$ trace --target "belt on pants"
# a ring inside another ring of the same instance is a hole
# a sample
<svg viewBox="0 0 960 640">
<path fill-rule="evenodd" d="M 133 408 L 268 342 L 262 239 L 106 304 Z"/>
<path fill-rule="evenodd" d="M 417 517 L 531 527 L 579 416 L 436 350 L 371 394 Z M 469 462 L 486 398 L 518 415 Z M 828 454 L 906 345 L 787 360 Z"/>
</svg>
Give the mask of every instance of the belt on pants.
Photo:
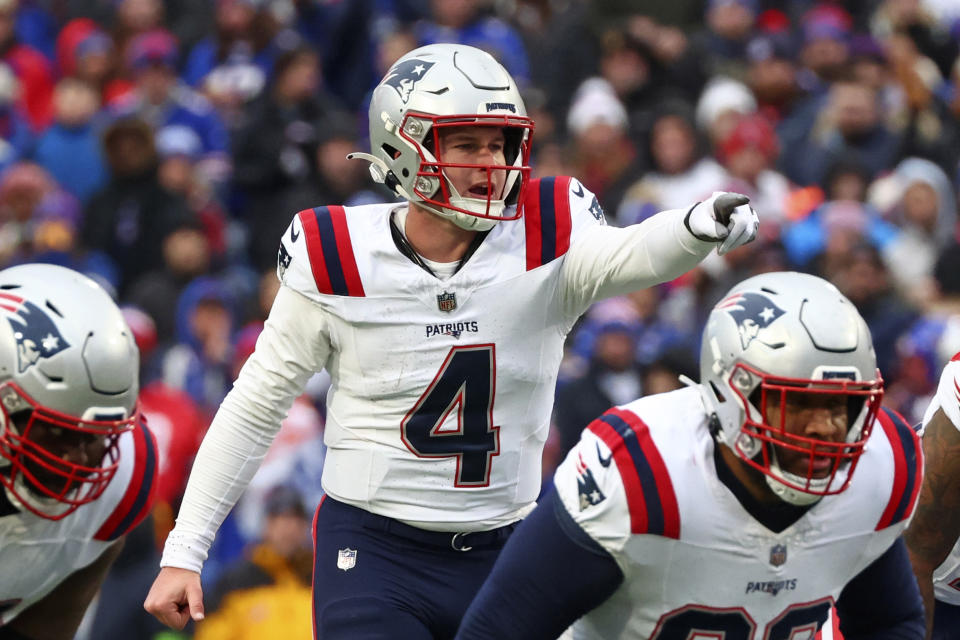
<svg viewBox="0 0 960 640">
<path fill-rule="evenodd" d="M 518 525 L 519 521 L 492 530 L 469 532 L 446 532 L 432 531 L 412 526 L 388 517 L 368 512 L 362 509 L 341 503 L 339 504 L 362 512 L 361 522 L 364 527 L 385 532 L 426 545 L 441 548 L 450 548 L 457 551 L 469 551 L 475 548 L 495 548 L 503 545 Z"/>
</svg>

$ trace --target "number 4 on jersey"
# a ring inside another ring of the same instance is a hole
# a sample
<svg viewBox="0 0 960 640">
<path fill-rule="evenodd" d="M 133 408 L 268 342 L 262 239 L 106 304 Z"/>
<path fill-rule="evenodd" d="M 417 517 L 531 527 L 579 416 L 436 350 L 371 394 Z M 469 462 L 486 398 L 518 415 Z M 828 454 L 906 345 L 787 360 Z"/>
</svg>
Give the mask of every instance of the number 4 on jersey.
<svg viewBox="0 0 960 640">
<path fill-rule="evenodd" d="M 418 457 L 435 458 L 457 457 L 455 487 L 480 487 L 489 485 L 491 459 L 499 453 L 499 427 L 493 425 L 492 412 L 495 393 L 495 344 L 457 346 L 451 348 L 433 381 L 405 417 L 401 425 L 401 436 L 406 446 Z M 442 428 L 449 415 L 456 411 L 457 429 Z"/>
</svg>

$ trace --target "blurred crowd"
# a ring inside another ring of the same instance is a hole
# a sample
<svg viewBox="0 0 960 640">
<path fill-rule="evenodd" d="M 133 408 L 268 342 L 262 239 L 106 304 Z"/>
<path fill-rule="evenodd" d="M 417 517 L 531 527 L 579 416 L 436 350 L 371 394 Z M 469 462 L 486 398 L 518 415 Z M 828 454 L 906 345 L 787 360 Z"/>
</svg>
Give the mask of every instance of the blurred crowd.
<svg viewBox="0 0 960 640">
<path fill-rule="evenodd" d="M 42 260 L 76 268 L 103 283 L 123 306 L 142 352 L 142 404 L 161 449 L 159 501 L 151 525 L 132 538 L 99 599 L 82 628 L 80 638 L 156 637 L 139 605 L 156 570 L 157 551 L 173 521 L 194 452 L 216 408 L 254 345 L 278 285 L 274 272 L 279 235 L 297 210 L 323 204 L 360 204 L 392 197 L 369 180 L 365 163 L 345 160 L 346 153 L 366 148 L 368 94 L 393 61 L 420 44 L 457 41 L 493 52 L 518 81 L 535 121 L 533 175 L 574 175 L 598 195 L 611 225 L 634 224 L 663 209 L 682 207 L 722 189 L 748 194 L 761 217 L 761 239 L 723 257 L 714 256 L 679 281 L 593 306 L 572 333 L 560 379 L 555 423 L 544 466 L 545 479 L 590 419 L 614 404 L 677 387 L 679 374 L 696 378 L 700 328 L 710 308 L 733 282 L 762 271 L 792 269 L 815 273 L 832 281 L 857 305 L 872 330 L 889 406 L 918 422 L 944 362 L 960 348 L 960 270 L 956 202 L 960 171 L 960 3 L 949 0 L 644 0 L 0 0 L 0 265 Z M 325 378 L 317 376 L 296 404 L 246 496 L 222 529 L 202 576 L 212 598 L 207 622 L 188 632 L 200 638 L 268 637 L 250 616 L 278 615 L 277 637 L 300 637 L 298 603 L 309 609 L 308 520 L 320 494 Z M 265 590 L 284 593 L 282 614 L 229 600 Z"/>
</svg>

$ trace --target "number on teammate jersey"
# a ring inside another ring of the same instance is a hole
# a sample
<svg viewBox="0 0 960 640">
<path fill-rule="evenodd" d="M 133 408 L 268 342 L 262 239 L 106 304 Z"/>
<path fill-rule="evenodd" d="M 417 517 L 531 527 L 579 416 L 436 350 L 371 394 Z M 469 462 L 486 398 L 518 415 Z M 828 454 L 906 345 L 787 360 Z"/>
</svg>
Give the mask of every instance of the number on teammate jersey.
<svg viewBox="0 0 960 640">
<path fill-rule="evenodd" d="M 728 640 L 754 640 L 756 625 L 743 608 L 718 609 L 692 605 L 663 614 L 650 640 L 701 640 L 721 638 Z M 831 597 L 812 602 L 793 604 L 788 607 L 768 625 L 762 636 L 762 640 L 813 640 L 819 630 L 827 621 L 832 604 Z"/>
</svg>

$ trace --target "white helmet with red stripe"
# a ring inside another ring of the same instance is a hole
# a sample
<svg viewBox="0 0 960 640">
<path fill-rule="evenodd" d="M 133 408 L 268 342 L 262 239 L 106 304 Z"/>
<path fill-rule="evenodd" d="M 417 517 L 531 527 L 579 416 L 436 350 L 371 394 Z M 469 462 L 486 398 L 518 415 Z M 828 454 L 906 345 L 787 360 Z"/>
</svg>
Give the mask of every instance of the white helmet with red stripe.
<svg viewBox="0 0 960 640">
<path fill-rule="evenodd" d="M 133 336 L 112 298 L 94 281 L 68 268 L 43 264 L 27 264 L 0 271 L 0 479 L 11 501 L 44 518 L 59 519 L 100 496 L 117 470 L 119 459 L 118 437 L 136 421 L 139 359 Z"/>
<path fill-rule="evenodd" d="M 348 156 L 369 160 L 373 179 L 385 184 L 400 196 L 452 221 L 462 228 L 476 230 L 490 229 L 497 221 L 519 219 L 520 211 L 507 209 L 518 201 L 529 179 L 530 142 L 534 124 L 528 116 L 514 79 L 491 55 L 477 48 L 459 44 L 434 44 L 411 51 L 396 62 L 373 92 L 369 112 L 371 154 L 355 153 Z M 471 165 L 444 161 L 437 139 L 442 128 L 488 126 L 503 130 L 505 165 Z M 459 193 L 444 172 L 448 167 L 481 168 L 487 172 L 487 183 L 491 186 L 493 171 L 506 171 L 505 186 L 499 194 L 488 188 L 485 198 Z"/>
<path fill-rule="evenodd" d="M 825 495 L 838 493 L 847 487 L 873 425 L 884 392 L 868 327 L 854 305 L 831 283 L 806 273 L 778 272 L 753 276 L 734 287 L 712 310 L 703 333 L 700 364 L 702 392 L 711 418 L 711 429 L 718 442 L 732 448 L 748 465 L 763 473 L 769 487 L 780 498 L 795 505 L 810 504 Z M 788 432 L 785 407 L 816 406 L 833 401 L 843 407 L 845 437 L 840 441 Z M 768 424 L 769 407 L 779 407 L 777 424 Z"/>
</svg>

